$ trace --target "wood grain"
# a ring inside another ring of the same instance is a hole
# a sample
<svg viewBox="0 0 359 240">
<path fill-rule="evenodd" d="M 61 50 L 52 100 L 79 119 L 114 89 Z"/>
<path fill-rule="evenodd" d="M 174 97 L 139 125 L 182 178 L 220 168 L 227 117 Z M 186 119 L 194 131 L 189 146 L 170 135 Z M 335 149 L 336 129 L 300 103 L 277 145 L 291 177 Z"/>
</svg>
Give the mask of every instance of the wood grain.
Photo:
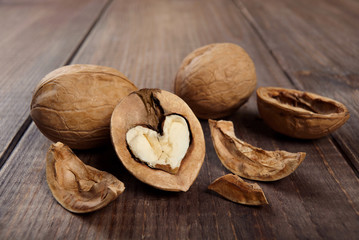
<svg viewBox="0 0 359 240">
<path fill-rule="evenodd" d="M 18 131 L 24 131 L 30 122 L 28 118 L 32 92 L 39 81 L 50 71 L 65 64 L 74 52 L 93 24 L 106 2 L 105 0 L 56 1 L 42 1 L 0 1 L 0 8 L 0 96 L 0 156 L 3 160 L 3 155 L 11 144 L 16 144 L 17 140 L 11 142 Z"/>
<path fill-rule="evenodd" d="M 314 1 L 271 0 L 262 5 L 259 1 L 237 0 L 236 3 L 258 33 L 278 63 L 293 83 L 295 88 L 320 94 L 337 100 L 343 103 L 348 107 L 351 117 L 344 126 L 332 134 L 335 143 L 343 152 L 359 178 L 359 150 L 357 146 L 359 142 L 359 104 L 359 57 L 359 32 L 357 27 L 359 20 L 359 3 L 353 0 L 335 1 Z"/>
<path fill-rule="evenodd" d="M 94 32 L 87 39 L 72 62 L 77 63 L 84 63 L 99 64 L 113 67 L 121 71 L 140 88 L 161 88 L 173 92 L 174 78 L 183 58 L 196 48 L 215 42 L 231 42 L 238 43 L 248 51 L 256 64 L 267 66 L 257 68 L 258 78 L 276 82 L 278 78 L 284 78 L 283 74 L 261 43 L 256 37 L 243 18 L 234 16 L 240 12 L 229 0 L 219 3 L 211 2 L 205 5 L 201 0 L 190 3 L 186 1 L 170 1 L 161 0 L 151 2 L 135 1 L 125 4 L 121 1 L 114 1 L 110 9 L 98 24 Z M 286 83 L 288 87 L 291 83 Z M 230 16 L 222 16 L 228 14 Z"/>
<path fill-rule="evenodd" d="M 56 202 L 46 184 L 45 171 L 45 154 L 50 144 L 32 124 L 15 152 L 0 172 L 1 192 L 0 236 L 5 239 L 62 238 L 99 239 L 138 238 L 169 238 L 175 236 L 179 239 L 198 238 L 272 238 L 290 239 L 297 238 L 317 238 L 334 239 L 343 235 L 354 238 L 358 232 L 358 190 L 355 186 L 359 183 L 353 173 L 347 166 L 339 166 L 341 170 L 337 171 L 338 152 L 315 157 L 316 147 L 308 143 L 305 149 L 311 157 L 306 159 L 296 172 L 283 180 L 271 183 L 259 183 L 266 195 L 270 205 L 263 207 L 248 207 L 232 203 L 207 190 L 209 183 L 218 177 L 228 173 L 217 158 L 209 137 L 208 123 L 202 122 L 206 137 L 207 157 L 197 180 L 187 193 L 170 193 L 154 189 L 140 182 L 124 169 L 111 146 L 91 151 L 77 151 L 78 156 L 86 163 L 111 173 L 125 183 L 126 190 L 118 199 L 103 209 L 90 214 L 78 215 L 69 213 Z M 295 150 L 299 146 L 303 149 L 303 143 L 286 143 L 286 149 Z M 242 134 L 237 131 L 237 136 Z"/>
<path fill-rule="evenodd" d="M 0 171 L 0 239 L 165 239 L 355 239 L 359 234 L 359 181 L 330 136 L 314 141 L 295 140 L 276 133 L 267 127 L 259 117 L 254 94 L 243 107 L 227 119 L 233 121 L 237 136 L 253 145 L 269 150 L 281 149 L 294 152 L 302 151 L 307 152 L 307 157 L 292 175 L 279 181 L 268 183 L 259 182 L 269 202 L 267 207 L 249 207 L 233 203 L 207 190 L 207 186 L 218 177 L 228 173 L 219 160 L 212 145 L 207 121 L 201 121 L 206 141 L 206 157 L 198 178 L 187 193 L 172 193 L 153 189 L 134 178 L 120 163 L 112 146 L 86 151 L 77 151 L 78 156 L 87 164 L 111 173 L 125 183 L 126 190 L 118 199 L 103 209 L 93 213 L 81 215 L 71 214 L 60 206 L 53 198 L 45 180 L 45 156 L 50 143 L 37 129 L 35 125 L 31 125 Z M 195 48 L 213 42 L 232 42 L 243 46 L 254 60 L 258 77 L 258 85 L 263 86 L 275 85 L 285 87 L 295 87 L 280 64 L 260 37 L 240 8 L 231 1 L 167 1 L 163 0 L 149 1 L 115 1 L 109 6 L 74 58 L 72 63 L 91 63 L 114 67 L 121 71 L 140 87 L 156 87 L 172 91 L 174 76 L 183 58 Z M 306 58 L 297 64 L 306 64 Z M 285 5 L 277 10 L 286 11 Z M 293 50 L 291 54 L 299 54 Z"/>
</svg>

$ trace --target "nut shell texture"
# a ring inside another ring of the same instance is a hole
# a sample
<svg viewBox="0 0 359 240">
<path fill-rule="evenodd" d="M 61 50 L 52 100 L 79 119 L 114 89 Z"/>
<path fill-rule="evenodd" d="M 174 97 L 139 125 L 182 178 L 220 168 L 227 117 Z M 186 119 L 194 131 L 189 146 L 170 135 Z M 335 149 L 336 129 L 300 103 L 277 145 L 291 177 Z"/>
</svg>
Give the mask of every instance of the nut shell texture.
<svg viewBox="0 0 359 240">
<path fill-rule="evenodd" d="M 54 142 L 60 141 L 72 148 L 81 149 L 86 149 L 100 146 L 107 142 L 110 142 L 110 120 L 113 110 L 120 100 L 131 92 L 137 90 L 134 84 L 129 81 L 122 73 L 114 69 L 108 67 L 78 64 L 74 65 L 65 66 L 55 70 L 44 77 L 35 90 L 31 104 L 31 116 L 37 126 L 44 135 Z"/>
<path fill-rule="evenodd" d="M 46 177 L 48 185 L 54 197 L 63 207 L 72 212 L 77 213 L 85 213 L 95 211 L 104 207 L 117 198 L 125 189 L 124 184 L 114 176 L 106 172 L 98 170 L 88 165 L 86 165 L 73 153 L 69 147 L 60 142 L 51 145 L 46 156 Z"/>
<path fill-rule="evenodd" d="M 266 124 L 276 131 L 291 137 L 303 139 L 314 139 L 322 137 L 334 131 L 344 124 L 348 120 L 350 116 L 346 107 L 341 103 L 332 99 L 328 98 L 312 93 L 290 89 L 271 87 L 262 87 L 257 89 L 257 103 L 259 112 Z"/>
<path fill-rule="evenodd" d="M 307 154 L 302 152 L 293 153 L 281 150 L 269 151 L 253 146 L 239 139 L 235 135 L 233 123 L 234 122 L 221 120 L 222 121 L 208 120 L 210 128 L 213 145 L 220 160 L 225 167 L 233 173 L 242 177 L 253 180 L 262 181 L 275 181 L 286 177 L 294 172 L 302 162 Z"/>
<path fill-rule="evenodd" d="M 208 188 L 209 189 L 216 192 L 225 198 L 231 201 L 242 204 L 247 205 L 263 205 L 268 204 L 268 202 L 263 191 L 257 183 L 248 183 L 243 180 L 239 176 L 231 174 L 226 175 L 218 178 L 209 185 Z"/>
<path fill-rule="evenodd" d="M 204 46 L 195 50 L 184 59 L 176 75 L 174 91 L 179 96 L 191 107 L 197 117 L 205 119 L 211 118 L 215 119 L 230 115 L 246 102 L 255 89 L 256 85 L 256 76 L 254 63 L 244 49 L 235 44 L 227 43 L 218 43 Z"/>
<path fill-rule="evenodd" d="M 203 163 L 205 154 L 205 143 L 202 128 L 200 123 L 194 114 L 185 102 L 177 96 L 167 91 L 156 89 L 143 89 L 136 92 L 132 93 L 121 101 L 114 110 L 111 120 L 111 136 L 114 147 L 119 158 L 128 171 L 129 171 L 139 180 L 156 188 L 168 191 L 187 191 L 195 180 Z M 158 115 L 167 116 L 172 114 L 177 114 L 185 118 L 189 126 L 191 136 L 191 140 L 186 154 L 182 161 L 177 173 L 172 174 L 163 170 L 152 168 L 134 158 L 130 151 L 126 142 L 126 134 L 128 130 L 136 126 L 145 126 L 150 127 L 156 130 L 157 126 L 162 123 L 158 120 Z"/>
</svg>

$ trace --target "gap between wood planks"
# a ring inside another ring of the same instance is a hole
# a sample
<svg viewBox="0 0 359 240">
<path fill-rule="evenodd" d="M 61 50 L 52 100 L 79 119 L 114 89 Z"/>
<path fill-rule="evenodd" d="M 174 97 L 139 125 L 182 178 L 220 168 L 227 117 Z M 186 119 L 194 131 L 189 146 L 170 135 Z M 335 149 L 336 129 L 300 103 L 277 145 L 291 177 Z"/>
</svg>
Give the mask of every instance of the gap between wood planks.
<svg viewBox="0 0 359 240">
<path fill-rule="evenodd" d="M 355 167 L 353 163 L 351 162 L 350 157 L 349 157 L 341 146 L 339 142 L 331 135 L 331 138 L 333 143 L 342 155 L 346 161 L 347 163 L 354 172 L 357 177 L 359 178 L 359 172 Z"/>
<path fill-rule="evenodd" d="M 258 37 L 271 56 L 274 60 L 274 61 L 279 68 L 284 74 L 289 81 L 296 89 L 300 90 L 304 90 L 302 86 L 298 86 L 299 83 L 293 79 L 290 75 L 283 67 L 279 62 L 277 57 L 276 57 L 271 49 L 265 40 L 263 35 L 260 31 L 260 30 L 255 21 L 247 9 L 241 1 L 242 0 L 232 0 L 233 4 L 239 9 L 239 11 L 247 21 L 254 31 L 255 33 Z M 350 158 L 339 143 L 336 138 L 331 135 L 330 134 L 330 138 L 331 138 L 334 145 L 337 149 L 338 151 L 343 157 L 349 166 L 358 178 L 359 178 L 359 172 L 351 161 Z"/>
<path fill-rule="evenodd" d="M 259 28 L 251 15 L 244 5 L 240 0 L 232 0 L 233 4 L 238 8 L 240 12 L 247 21 L 249 25 L 250 26 L 251 26 L 255 33 L 258 37 L 271 56 L 274 60 L 274 61 L 279 68 L 284 74 L 289 81 L 295 88 L 299 90 L 303 90 L 303 88 L 302 87 L 297 85 L 297 84 L 286 70 L 282 67 L 277 58 L 273 53 L 273 52 L 268 45 L 263 36 L 260 32 Z"/>
<path fill-rule="evenodd" d="M 28 116 L 19 129 L 13 138 L 10 143 L 6 148 L 4 152 L 0 157 L 0 170 L 2 167 L 10 156 L 13 151 L 29 127 L 32 122 L 30 115 L 28 115 Z M 99 21 L 111 4 L 112 4 L 113 0 L 108 0 L 107 2 L 101 10 L 90 27 L 87 32 L 80 41 L 74 50 L 70 55 L 68 59 L 64 62 L 63 66 L 68 65 L 71 63 L 84 43 Z"/>
</svg>

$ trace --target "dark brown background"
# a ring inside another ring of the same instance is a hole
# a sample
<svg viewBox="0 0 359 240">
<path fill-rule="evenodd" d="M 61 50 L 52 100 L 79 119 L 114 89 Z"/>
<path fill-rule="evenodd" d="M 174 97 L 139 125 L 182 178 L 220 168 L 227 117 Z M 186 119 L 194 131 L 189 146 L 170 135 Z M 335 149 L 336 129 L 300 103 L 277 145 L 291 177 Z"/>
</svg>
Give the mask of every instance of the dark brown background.
<svg viewBox="0 0 359 240">
<path fill-rule="evenodd" d="M 0 239 L 169 239 L 357 239 L 359 235 L 359 76 L 359 2 L 354 0 L 333 1 L 329 0 L 266 0 L 222 0 L 155 0 L 151 1 L 99 0 L 0 0 L 0 235 Z M 29 117 L 29 109 L 32 93 L 38 81 L 49 72 L 65 64 L 80 63 L 98 64 L 113 67 L 124 73 L 139 87 L 158 88 L 173 91 L 173 80 L 182 59 L 195 48 L 214 42 L 233 42 L 245 48 L 255 62 L 259 86 L 278 86 L 314 92 L 343 102 L 349 109 L 351 117 L 345 125 L 330 136 L 317 140 L 295 140 L 276 133 L 265 125 L 257 112 L 255 95 L 233 115 L 225 118 L 234 122 L 237 136 L 253 145 L 269 150 L 282 149 L 293 152 L 304 151 L 308 155 L 298 169 L 287 178 L 271 183 L 260 183 L 270 204 L 262 207 L 250 207 L 232 203 L 207 190 L 207 186 L 216 178 L 229 172 L 221 164 L 213 149 L 207 121 L 201 121 L 206 140 L 206 155 L 204 164 L 196 181 L 187 193 L 173 193 L 156 190 L 138 181 L 123 168 L 111 146 L 89 151 L 76 151 L 84 162 L 113 174 L 126 184 L 126 190 L 117 200 L 97 212 L 81 215 L 72 214 L 61 207 L 53 198 L 45 180 L 45 154 L 51 143 L 38 130 Z"/>
</svg>

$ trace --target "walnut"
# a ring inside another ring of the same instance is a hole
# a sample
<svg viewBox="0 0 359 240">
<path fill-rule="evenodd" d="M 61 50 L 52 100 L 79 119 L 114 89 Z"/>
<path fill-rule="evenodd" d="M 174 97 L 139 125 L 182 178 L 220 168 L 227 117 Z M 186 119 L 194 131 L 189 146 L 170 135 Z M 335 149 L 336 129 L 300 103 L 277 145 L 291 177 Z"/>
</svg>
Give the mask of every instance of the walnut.
<svg viewBox="0 0 359 240">
<path fill-rule="evenodd" d="M 216 119 L 229 115 L 236 111 L 240 106 L 246 102 L 255 89 L 256 85 L 256 76 L 254 63 L 244 49 L 235 44 L 227 43 L 218 43 L 204 46 L 195 50 L 184 59 L 176 75 L 174 91 L 179 96 L 191 107 L 197 117 L 205 119 L 211 118 Z"/>
<path fill-rule="evenodd" d="M 62 67 L 55 70 L 44 77 L 35 89 L 31 104 L 31 116 L 37 126 L 42 133 L 51 140 L 55 142 L 60 141 L 75 149 L 86 149 L 100 146 L 106 143 L 110 143 L 110 120 L 113 110 L 119 101 L 133 91 L 137 90 L 136 86 L 132 83 L 120 72 L 114 69 L 108 67 L 91 65 L 77 64 Z"/>
<path fill-rule="evenodd" d="M 159 189 L 170 191 L 187 191 L 195 180 L 203 163 L 205 152 L 205 146 L 204 137 L 201 125 L 195 115 L 184 101 L 177 96 L 164 90 L 154 89 L 142 89 L 131 94 L 123 99 L 114 110 L 111 121 L 111 133 L 113 144 L 119 158 L 126 168 L 137 178 L 141 181 Z"/>
</svg>

